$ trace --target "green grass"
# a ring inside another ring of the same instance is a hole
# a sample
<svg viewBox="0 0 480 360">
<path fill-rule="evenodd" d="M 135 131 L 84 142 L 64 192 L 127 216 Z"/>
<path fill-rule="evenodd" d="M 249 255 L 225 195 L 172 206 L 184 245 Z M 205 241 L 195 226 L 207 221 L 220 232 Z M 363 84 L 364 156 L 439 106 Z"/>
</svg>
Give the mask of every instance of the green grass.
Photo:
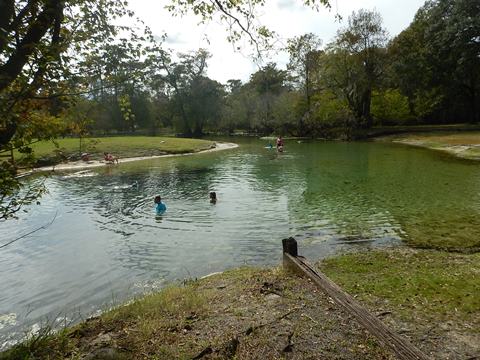
<svg viewBox="0 0 480 360">
<path fill-rule="evenodd" d="M 72 328 L 63 330 L 55 334 L 46 328 L 37 335 L 5 352 L 0 354 L 0 360 L 27 359 L 52 359 L 63 358 L 69 354 L 76 360 L 84 342 L 88 342 L 91 338 L 109 330 L 115 329 L 120 332 L 127 327 L 133 330 L 127 334 L 127 343 L 139 353 L 146 347 L 159 329 L 167 330 L 167 336 L 162 339 L 168 344 L 175 342 L 177 328 L 181 329 L 189 323 L 189 315 L 194 313 L 196 317 L 203 317 L 207 308 L 207 301 L 211 296 L 209 290 L 198 289 L 197 283 L 194 282 L 186 286 L 170 286 L 157 293 L 143 297 L 125 306 L 121 306 L 105 313 L 96 322 L 84 322 Z M 156 349 L 159 353 L 165 352 L 165 356 L 160 358 L 178 358 L 179 353 L 166 346 L 162 351 L 162 344 L 157 344 Z M 130 358 L 118 353 L 115 358 Z M 170 332 L 170 328 L 175 330 Z"/>
<path fill-rule="evenodd" d="M 211 141 L 194 139 L 167 137 L 127 136 L 121 137 L 112 137 L 88 138 L 82 139 L 82 152 L 87 152 L 91 153 L 93 159 L 103 159 L 103 153 L 107 152 L 111 153 L 120 158 L 157 155 L 166 154 L 175 154 L 195 152 L 207 149 L 214 143 Z M 58 147 L 51 141 L 44 141 L 33 144 L 32 147 L 36 158 L 68 158 L 71 154 L 80 154 L 80 143 L 78 138 L 67 138 L 56 140 Z M 23 156 L 17 152 L 14 156 L 19 159 Z M 60 151 L 62 156 L 57 153 Z"/>
<path fill-rule="evenodd" d="M 378 250 L 345 255 L 321 261 L 320 267 L 329 277 L 351 294 L 356 295 L 362 300 L 374 308 L 385 307 L 407 319 L 434 318 L 438 321 L 453 318 L 475 321 L 480 325 L 480 261 L 480 254 L 454 254 L 440 251 L 395 249 L 386 251 Z"/>
<path fill-rule="evenodd" d="M 100 316 L 53 335 L 46 332 L 38 341 L 31 339 L 0 354 L 0 360 L 27 359 L 82 359 L 86 357 L 93 359 L 131 359 L 135 358 L 162 359 L 191 359 L 207 348 L 214 349 L 213 354 L 204 358 L 245 359 L 281 358 L 290 332 L 296 333 L 294 343 L 309 358 L 319 358 L 327 346 L 331 347 L 329 354 L 348 359 L 368 358 L 373 359 L 387 359 L 386 352 L 364 332 L 351 325 L 340 326 L 347 320 L 341 313 L 325 311 L 330 305 L 327 299 L 316 295 L 316 288 L 307 280 L 288 275 L 281 268 L 261 269 L 243 267 L 195 281 L 187 281 L 184 285 L 170 286 L 158 292 L 107 312 Z M 230 345 L 233 339 L 237 339 L 237 347 L 232 351 Z M 98 355 L 98 351 L 111 352 L 110 356 Z M 319 340 L 315 334 L 323 334 L 328 334 Z M 279 294 L 276 298 L 269 297 L 274 293 Z"/>
<path fill-rule="evenodd" d="M 187 315 L 192 311 L 199 312 L 203 312 L 206 307 L 206 303 L 208 296 L 207 292 L 203 291 L 197 291 L 196 282 L 184 287 L 170 286 L 165 288 L 159 292 L 145 297 L 126 306 L 122 306 L 104 314 L 104 321 L 114 321 L 117 319 L 127 320 L 128 319 L 141 319 L 145 322 L 157 321 L 160 318 L 178 315 L 182 316 Z"/>
</svg>

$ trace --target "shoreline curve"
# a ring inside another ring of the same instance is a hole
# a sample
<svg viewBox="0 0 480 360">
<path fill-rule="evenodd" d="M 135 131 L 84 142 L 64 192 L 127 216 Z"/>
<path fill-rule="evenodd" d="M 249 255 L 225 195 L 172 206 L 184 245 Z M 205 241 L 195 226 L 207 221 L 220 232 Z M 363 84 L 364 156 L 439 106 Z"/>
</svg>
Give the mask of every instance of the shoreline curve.
<svg viewBox="0 0 480 360">
<path fill-rule="evenodd" d="M 21 174 L 20 176 L 26 176 L 34 173 L 41 172 L 84 169 L 94 168 L 113 165 L 102 160 L 94 160 L 86 162 L 80 160 L 72 162 L 63 163 L 56 165 L 35 168 L 27 172 Z M 161 158 L 183 156 L 188 156 L 232 149 L 240 147 L 235 143 L 215 142 L 215 147 L 195 152 L 182 153 L 176 154 L 168 154 L 136 157 L 120 158 L 118 160 L 118 164 L 126 163 L 136 161 L 147 160 Z"/>
</svg>

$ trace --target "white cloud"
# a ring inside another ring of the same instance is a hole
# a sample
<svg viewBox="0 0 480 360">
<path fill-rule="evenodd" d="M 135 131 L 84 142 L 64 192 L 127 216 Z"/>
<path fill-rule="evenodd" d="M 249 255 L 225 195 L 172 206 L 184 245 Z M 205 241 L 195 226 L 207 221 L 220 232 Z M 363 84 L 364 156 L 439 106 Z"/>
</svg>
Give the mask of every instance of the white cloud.
<svg viewBox="0 0 480 360">
<path fill-rule="evenodd" d="M 423 5 L 424 0 L 331 0 L 332 7 L 330 11 L 322 7 L 318 12 L 303 6 L 299 0 L 268 1 L 264 8 L 259 9 L 259 18 L 260 22 L 276 32 L 281 38 L 280 45 L 286 43 L 286 39 L 309 32 L 313 32 L 322 39 L 324 44 L 328 43 L 335 35 L 337 29 L 344 25 L 349 15 L 360 8 L 375 9 L 381 14 L 384 20 L 384 24 L 391 36 L 394 36 L 407 27 L 412 20 L 418 8 Z M 200 18 L 190 15 L 182 17 L 173 17 L 164 7 L 165 3 L 158 0 L 136 0 L 129 5 L 143 21 L 149 26 L 156 35 L 167 33 L 166 45 L 177 52 L 184 52 L 204 48 L 213 54 L 209 62 L 208 75 L 212 78 L 223 83 L 230 79 L 240 79 L 246 82 L 252 72 L 258 70 L 258 65 L 254 63 L 247 57 L 235 51 L 232 45 L 226 41 L 227 32 L 224 26 L 214 21 L 207 24 L 200 24 Z M 280 67 L 284 67 L 289 57 L 284 53 L 279 53 L 265 60 L 278 62 Z M 343 17 L 343 25 L 336 21 L 335 16 L 336 12 Z"/>
</svg>

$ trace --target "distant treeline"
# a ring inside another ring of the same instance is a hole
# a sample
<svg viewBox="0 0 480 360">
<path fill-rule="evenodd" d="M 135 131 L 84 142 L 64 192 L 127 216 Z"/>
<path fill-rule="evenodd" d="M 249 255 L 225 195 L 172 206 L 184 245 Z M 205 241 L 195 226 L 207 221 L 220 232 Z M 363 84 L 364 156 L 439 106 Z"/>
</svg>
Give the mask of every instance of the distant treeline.
<svg viewBox="0 0 480 360">
<path fill-rule="evenodd" d="M 417 13 L 410 26 L 393 39 L 389 39 L 380 15 L 376 11 L 361 10 L 351 15 L 346 26 L 338 31 L 334 41 L 323 46 L 317 35 L 309 33 L 289 40 L 287 49 L 291 59 L 286 70 L 279 69 L 275 63 L 269 63 L 251 76 L 247 83 L 232 79 L 224 85 L 205 76 L 209 54 L 203 50 L 188 54 L 181 54 L 176 62 L 164 51 L 144 62 L 136 62 L 120 47 L 112 46 L 108 71 L 103 77 L 113 76 L 123 81 L 108 89 L 101 86 L 102 74 L 91 85 L 100 89 L 78 100 L 71 113 L 83 113 L 87 128 L 97 132 L 134 131 L 139 128 L 154 134 L 164 127 L 186 136 L 200 136 L 206 132 L 231 133 L 237 131 L 263 134 L 278 133 L 300 136 L 354 137 L 357 130 L 379 125 L 438 124 L 453 123 L 479 123 L 480 59 L 480 2 L 465 0 L 428 1 Z M 136 77 L 127 80 L 130 68 L 142 69 L 143 81 Z"/>
</svg>

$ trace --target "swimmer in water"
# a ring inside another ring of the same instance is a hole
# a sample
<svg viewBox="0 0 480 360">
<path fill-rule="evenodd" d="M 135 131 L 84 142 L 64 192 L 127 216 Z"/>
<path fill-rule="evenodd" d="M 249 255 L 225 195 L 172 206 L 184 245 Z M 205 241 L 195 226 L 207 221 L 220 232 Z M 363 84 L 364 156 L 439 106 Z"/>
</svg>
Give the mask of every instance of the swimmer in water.
<svg viewBox="0 0 480 360">
<path fill-rule="evenodd" d="M 210 203 L 214 204 L 218 201 L 217 200 L 216 192 L 210 192 L 209 197 L 210 195 Z"/>
<path fill-rule="evenodd" d="M 166 206 L 161 200 L 161 195 L 160 197 L 159 195 L 154 198 L 154 201 L 156 205 L 155 210 L 156 208 L 156 212 L 158 215 L 162 215 L 167 210 Z"/>
</svg>

